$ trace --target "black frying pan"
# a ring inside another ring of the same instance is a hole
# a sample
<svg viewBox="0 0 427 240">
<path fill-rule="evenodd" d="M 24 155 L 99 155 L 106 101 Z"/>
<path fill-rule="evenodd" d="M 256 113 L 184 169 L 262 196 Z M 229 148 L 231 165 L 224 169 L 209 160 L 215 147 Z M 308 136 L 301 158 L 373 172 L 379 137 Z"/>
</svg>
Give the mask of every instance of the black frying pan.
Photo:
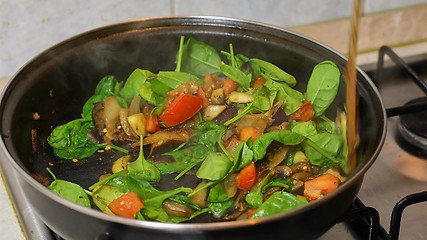
<svg viewBox="0 0 427 240">
<path fill-rule="evenodd" d="M 46 167 L 50 168 L 58 178 L 75 182 L 86 188 L 98 180 L 100 175 L 111 171 L 111 164 L 119 155 L 99 159 L 100 155 L 74 163 L 56 157 L 46 140 L 53 127 L 80 117 L 82 105 L 93 92 L 96 85 L 103 76 L 111 74 L 124 81 L 137 66 L 154 72 L 173 69 L 180 36 L 192 36 L 219 49 L 228 49 L 228 44 L 233 43 L 234 51 L 245 55 L 270 61 L 295 76 L 298 81 L 297 89 L 304 89 L 313 67 L 318 63 L 327 59 L 334 61 L 344 73 L 346 59 L 336 52 L 314 41 L 281 29 L 239 20 L 209 17 L 181 17 L 138 20 L 105 27 L 74 37 L 47 50 L 26 64 L 14 77 L 4 92 L 0 107 L 1 123 L 1 161 L 9 161 L 18 174 L 27 184 L 23 185 L 24 190 L 42 221 L 65 239 L 210 239 L 269 239 L 275 237 L 291 239 L 313 239 L 326 232 L 349 207 L 357 195 L 365 173 L 378 155 L 385 138 L 385 111 L 377 90 L 369 78 L 362 72 L 358 70 L 358 90 L 360 98 L 360 142 L 358 167 L 345 183 L 332 193 L 317 201 L 290 212 L 256 220 L 213 223 L 192 223 L 170 224 L 132 220 L 108 215 L 94 209 L 88 209 L 67 201 L 49 191 L 42 183 L 48 178 Z M 343 109 L 345 101 L 345 83 L 343 78 L 341 87 L 330 116 L 335 115 L 335 109 Z M 37 121 L 33 116 L 34 112 L 41 116 Z M 31 133 L 36 136 L 32 142 Z"/>
</svg>

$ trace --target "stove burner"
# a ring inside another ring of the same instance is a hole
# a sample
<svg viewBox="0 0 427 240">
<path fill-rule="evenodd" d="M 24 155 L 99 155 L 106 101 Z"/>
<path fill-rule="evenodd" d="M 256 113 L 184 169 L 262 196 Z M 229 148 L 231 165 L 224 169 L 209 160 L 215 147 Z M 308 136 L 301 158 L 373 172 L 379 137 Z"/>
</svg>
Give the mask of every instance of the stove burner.
<svg viewBox="0 0 427 240">
<path fill-rule="evenodd" d="M 418 155 L 426 155 L 423 157 L 427 157 L 427 111 L 419 111 L 413 113 L 405 114 L 401 115 L 399 121 L 397 121 L 397 126 L 398 132 L 402 139 L 397 139 L 400 143 L 401 147 L 410 152 L 414 153 L 414 152 Z M 427 97 L 413 99 L 404 105 L 408 105 L 415 104 L 423 102 L 427 102 Z M 403 140 L 413 146 L 412 148 L 404 144 L 402 141 Z"/>
</svg>

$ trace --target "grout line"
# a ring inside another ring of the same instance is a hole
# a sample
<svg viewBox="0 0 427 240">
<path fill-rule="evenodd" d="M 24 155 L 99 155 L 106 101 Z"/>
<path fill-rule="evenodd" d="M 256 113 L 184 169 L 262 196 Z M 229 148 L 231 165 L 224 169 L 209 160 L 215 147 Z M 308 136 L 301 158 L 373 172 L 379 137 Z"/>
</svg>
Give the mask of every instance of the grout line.
<svg viewBox="0 0 427 240">
<path fill-rule="evenodd" d="M 362 17 L 360 30 L 359 53 L 368 52 L 377 49 L 383 45 L 395 46 L 399 46 L 417 43 L 427 41 L 427 32 L 423 31 L 427 20 L 427 4 L 415 7 L 366 15 Z M 323 43 L 343 53 L 347 53 L 348 47 L 349 18 L 335 21 L 319 23 L 320 24 L 302 26 L 290 28 L 293 31 L 300 33 Z"/>
</svg>

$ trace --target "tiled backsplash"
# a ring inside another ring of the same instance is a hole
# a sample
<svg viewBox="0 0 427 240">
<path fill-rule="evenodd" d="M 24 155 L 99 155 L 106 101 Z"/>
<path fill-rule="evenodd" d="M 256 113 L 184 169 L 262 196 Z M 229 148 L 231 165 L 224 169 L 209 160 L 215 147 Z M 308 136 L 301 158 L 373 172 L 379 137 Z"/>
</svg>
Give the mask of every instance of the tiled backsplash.
<svg viewBox="0 0 427 240">
<path fill-rule="evenodd" d="M 289 28 L 318 40 L 342 52 L 346 51 L 348 28 L 348 19 L 352 11 L 352 0 L 306 0 L 302 1 L 286 0 L 158 0 L 133 0 L 121 1 L 105 0 L 101 1 L 89 0 L 60 1 L 56 0 L 0 0 L 0 77 L 13 75 L 27 61 L 49 47 L 76 34 L 101 26 L 132 19 L 159 16 L 210 15 L 240 18 L 261 22 L 285 28 Z M 403 45 L 427 41 L 427 30 L 425 26 L 427 22 L 427 0 L 363 0 L 363 17 L 360 37 L 361 51 L 368 51 L 376 48 L 383 43 L 395 45 Z"/>
</svg>

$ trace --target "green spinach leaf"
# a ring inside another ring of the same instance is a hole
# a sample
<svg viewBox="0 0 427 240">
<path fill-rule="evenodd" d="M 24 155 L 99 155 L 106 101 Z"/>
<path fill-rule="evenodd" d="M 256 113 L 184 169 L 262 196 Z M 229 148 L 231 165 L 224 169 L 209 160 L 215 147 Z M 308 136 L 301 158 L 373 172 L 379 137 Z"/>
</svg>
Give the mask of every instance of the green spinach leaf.
<svg viewBox="0 0 427 240">
<path fill-rule="evenodd" d="M 93 127 L 92 120 L 82 119 L 77 119 L 69 122 L 65 124 L 58 126 L 52 131 L 47 140 L 50 145 L 54 148 L 54 153 L 58 156 L 62 158 L 69 159 L 82 159 L 88 157 L 92 155 L 99 149 L 104 148 L 107 144 L 101 144 L 97 143 L 88 136 Z"/>
<path fill-rule="evenodd" d="M 101 79 L 99 83 L 98 83 L 94 93 L 85 103 L 82 110 L 82 118 L 87 119 L 92 119 L 92 111 L 95 103 L 100 102 L 107 98 L 108 97 L 112 96 L 116 96 L 119 102 L 122 107 L 127 107 L 127 103 L 126 102 L 123 98 L 119 97 L 119 93 L 121 88 L 121 84 L 118 81 L 114 76 L 106 76 Z"/>
<path fill-rule="evenodd" d="M 128 168 L 129 174 L 137 176 L 143 180 L 151 181 L 154 182 L 158 182 L 160 179 L 161 174 L 160 173 L 159 169 L 151 162 L 145 159 L 143 149 L 143 137 L 141 134 L 140 139 L 140 150 L 138 158 L 134 161 L 128 164 Z"/>
<path fill-rule="evenodd" d="M 185 72 L 190 73 L 199 77 L 202 77 L 208 73 L 220 73 L 221 59 L 217 51 L 211 46 L 205 43 L 196 40 L 190 37 L 186 42 L 183 47 L 181 54 L 180 66 L 177 72 Z"/>
<path fill-rule="evenodd" d="M 233 204 L 233 200 L 231 199 L 228 200 L 223 202 L 219 202 L 207 203 L 207 205 L 210 210 L 210 211 L 215 218 L 219 219 L 226 215 L 227 212 Z"/>
<path fill-rule="evenodd" d="M 228 200 L 230 199 L 227 194 L 224 184 L 221 182 L 210 188 L 209 193 L 207 200 L 207 203 L 219 202 L 223 202 Z"/>
<path fill-rule="evenodd" d="M 283 82 L 281 82 L 275 81 L 267 77 L 263 77 L 267 80 L 264 86 L 267 88 L 271 91 L 276 91 L 277 93 L 276 99 L 284 99 L 286 103 L 283 108 L 286 114 L 289 115 L 291 114 L 300 108 L 304 99 L 304 95 L 300 92 L 292 88 L 287 84 Z"/>
<path fill-rule="evenodd" d="M 174 157 L 175 162 L 167 163 L 161 163 L 155 164 L 160 170 L 163 174 L 171 173 L 183 170 L 177 177 L 178 178 L 184 174 L 192 168 L 201 162 L 206 158 L 208 152 L 217 152 L 217 145 L 220 144 L 222 137 L 226 131 L 226 127 L 222 125 L 218 124 L 213 121 L 204 121 L 199 123 L 193 131 L 186 144 L 184 148 L 182 148 L 163 154 Z"/>
<path fill-rule="evenodd" d="M 276 141 L 281 143 L 285 145 L 297 145 L 301 143 L 305 138 L 303 135 L 287 130 L 281 130 L 279 131 L 272 131 L 264 134 L 259 137 L 255 140 L 253 144 L 254 158 L 255 160 L 259 160 L 263 158 L 265 156 L 267 148 L 273 141 Z"/>
<path fill-rule="evenodd" d="M 162 205 L 163 201 L 174 196 L 175 195 L 181 193 L 190 193 L 193 189 L 182 187 L 166 191 L 160 191 L 153 187 L 148 181 L 142 180 L 139 176 L 122 174 L 112 179 L 99 188 L 109 188 L 101 195 L 107 199 L 111 199 L 108 195 L 108 190 L 112 190 L 111 195 L 115 192 L 136 192 L 145 205 L 140 211 L 144 218 L 148 220 L 153 220 L 163 222 L 171 222 L 175 223 L 189 220 L 187 219 L 170 216 L 163 210 Z M 99 201 L 100 196 L 97 188 L 94 192 L 94 198 L 98 198 L 97 202 L 101 202 L 109 204 L 110 200 Z M 100 209 L 106 208 L 101 206 Z"/>
<path fill-rule="evenodd" d="M 124 98 L 127 102 L 131 102 L 134 97 L 139 95 L 139 90 L 143 85 L 146 81 L 148 79 L 154 76 L 152 72 L 138 68 L 137 67 L 130 75 L 126 81 L 123 87 L 120 91 L 120 96 Z"/>
<path fill-rule="evenodd" d="M 201 80 L 196 76 L 192 74 L 185 72 L 162 71 L 161 71 L 157 74 L 157 79 L 165 85 L 171 89 L 174 89 L 183 84 L 190 81 L 194 81 L 196 83 L 201 84 Z"/>
<path fill-rule="evenodd" d="M 297 133 L 306 137 L 307 138 L 309 138 L 317 134 L 316 123 L 315 125 L 314 121 L 309 121 L 305 122 L 295 122 L 291 123 L 291 131 Z"/>
<path fill-rule="evenodd" d="M 213 181 L 223 179 L 227 174 L 233 163 L 230 160 L 225 154 L 218 152 L 209 152 L 206 158 L 202 163 L 198 171 L 197 172 L 196 176 L 201 179 L 205 179 Z"/>
<path fill-rule="evenodd" d="M 280 191 L 273 194 L 262 204 L 252 216 L 251 219 L 256 219 L 284 212 L 289 211 L 303 205 L 307 204 L 308 202 L 301 199 L 297 197 L 290 193 L 284 191 Z"/>
<path fill-rule="evenodd" d="M 262 203 L 264 198 L 263 194 L 264 186 L 266 186 L 269 182 L 270 181 L 272 176 L 272 172 L 270 171 L 265 177 L 261 180 L 260 184 L 257 185 L 255 189 L 251 189 L 245 197 L 246 202 L 252 207 L 250 208 L 256 208 L 260 207 Z"/>
<path fill-rule="evenodd" d="M 87 193 L 86 192 L 82 187 L 75 183 L 63 180 L 57 179 L 55 175 L 48 169 L 47 169 L 54 179 L 54 181 L 47 187 L 53 192 L 54 192 L 60 196 L 70 201 L 89 208 L 91 207 L 90 200 Z"/>
<path fill-rule="evenodd" d="M 234 54 L 233 45 L 229 43 L 230 53 L 223 52 L 227 57 L 230 63 L 230 65 L 224 64 L 221 65 L 220 69 L 224 75 L 228 77 L 239 84 L 240 88 L 241 88 L 245 91 L 249 90 L 252 79 L 252 73 L 248 72 L 248 73 L 242 71 L 241 68 L 242 62 L 240 57 L 236 57 Z"/>
<path fill-rule="evenodd" d="M 224 75 L 230 78 L 234 81 L 238 83 L 241 88 L 245 91 L 246 91 L 250 88 L 250 84 L 252 79 L 252 74 L 250 73 L 245 73 L 238 68 L 236 68 L 232 66 L 226 64 L 222 64 L 220 68 L 220 69 Z"/>
<path fill-rule="evenodd" d="M 295 77 L 284 71 L 282 69 L 271 63 L 260 59 L 255 58 L 251 58 L 249 61 L 252 68 L 256 76 L 263 76 L 278 82 L 284 82 L 291 87 L 293 87 L 296 85 L 296 81 Z"/>
<path fill-rule="evenodd" d="M 345 160 L 343 159 L 335 158 L 338 156 L 343 145 L 343 141 L 340 135 L 327 133 L 326 132 L 320 133 L 310 137 L 310 142 L 306 141 L 303 145 L 304 150 L 307 157 L 310 161 L 310 163 L 314 165 L 326 167 L 330 167 L 341 164 Z"/>
<path fill-rule="evenodd" d="M 307 85 L 306 94 L 306 98 L 312 103 L 316 116 L 322 115 L 334 100 L 337 94 L 339 86 L 340 80 L 340 71 L 334 62 L 327 60 L 316 65 L 313 70 L 310 78 Z"/>
</svg>

